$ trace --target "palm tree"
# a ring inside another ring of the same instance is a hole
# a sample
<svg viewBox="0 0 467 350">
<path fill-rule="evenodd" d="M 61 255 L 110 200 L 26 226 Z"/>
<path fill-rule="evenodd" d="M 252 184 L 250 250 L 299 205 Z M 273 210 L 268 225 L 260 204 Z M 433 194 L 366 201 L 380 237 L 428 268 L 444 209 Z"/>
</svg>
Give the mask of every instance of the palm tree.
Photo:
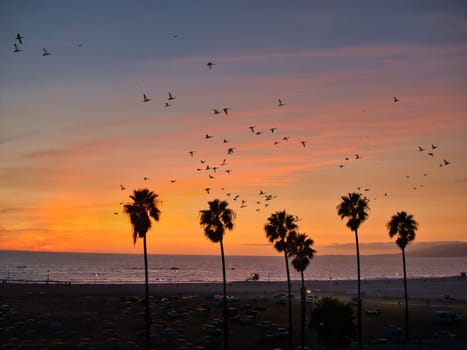
<svg viewBox="0 0 467 350">
<path fill-rule="evenodd" d="M 304 271 L 308 266 L 316 251 L 311 247 L 313 244 L 313 240 L 309 238 L 306 234 L 292 232 L 287 239 L 288 257 L 293 257 L 292 264 L 296 271 L 299 271 L 301 275 L 301 334 L 300 332 L 301 349 L 304 349 L 304 336 L 305 324 L 306 302 L 306 292 L 304 280 Z"/>
<path fill-rule="evenodd" d="M 287 278 L 288 290 L 288 302 L 289 324 L 289 349 L 293 349 L 293 338 L 291 294 L 291 288 L 289 267 L 288 260 L 288 251 L 286 242 L 290 234 L 295 231 L 298 227 L 296 223 L 298 217 L 288 214 L 284 210 L 273 213 L 267 220 L 268 222 L 265 224 L 264 229 L 266 233 L 266 236 L 270 242 L 274 244 L 274 248 L 279 252 L 283 252 L 284 254 Z"/>
<path fill-rule="evenodd" d="M 129 215 L 131 223 L 133 227 L 133 242 L 135 245 L 138 238 L 143 238 L 144 254 L 145 280 L 145 324 L 146 346 L 149 348 L 151 317 L 149 306 L 149 288 L 148 273 L 147 250 L 146 235 L 152 224 L 150 218 L 151 216 L 155 221 L 159 221 L 160 215 L 160 211 L 157 206 L 158 204 L 157 199 L 158 195 L 147 189 L 134 190 L 133 195 L 129 195 L 133 202 L 125 204 L 123 208 L 125 213 Z"/>
<path fill-rule="evenodd" d="M 355 234 L 357 263 L 358 291 L 358 311 L 357 315 L 358 329 L 358 343 L 362 345 L 362 316 L 361 293 L 360 263 L 358 236 L 358 229 L 361 223 L 367 219 L 369 207 L 367 198 L 361 196 L 361 194 L 353 192 L 348 194 L 348 196 L 341 196 L 342 202 L 337 207 L 338 215 L 342 218 L 340 219 L 348 218 L 346 226 L 356 233 Z"/>
<path fill-rule="evenodd" d="M 387 227 L 389 231 L 389 235 L 391 238 L 397 235 L 396 244 L 401 248 L 402 252 L 403 263 L 404 285 L 405 311 L 405 319 L 406 337 L 406 341 L 409 341 L 409 321 L 408 298 L 407 289 L 406 270 L 405 249 L 410 242 L 415 239 L 415 235 L 418 228 L 418 223 L 414 219 L 412 215 L 408 215 L 406 212 L 402 211 L 392 216 L 391 220 L 387 223 Z"/>
<path fill-rule="evenodd" d="M 227 303 L 226 282 L 226 274 L 223 242 L 223 238 L 226 229 L 231 231 L 234 226 L 233 222 L 235 219 L 235 213 L 232 209 L 228 208 L 228 203 L 225 201 L 221 201 L 218 199 L 208 202 L 209 209 L 200 211 L 199 215 L 200 219 L 200 225 L 204 228 L 204 232 L 208 239 L 215 243 L 219 242 L 220 244 L 222 264 L 223 284 L 223 313 L 224 335 L 224 349 L 229 350 L 229 338 L 228 315 Z"/>
</svg>

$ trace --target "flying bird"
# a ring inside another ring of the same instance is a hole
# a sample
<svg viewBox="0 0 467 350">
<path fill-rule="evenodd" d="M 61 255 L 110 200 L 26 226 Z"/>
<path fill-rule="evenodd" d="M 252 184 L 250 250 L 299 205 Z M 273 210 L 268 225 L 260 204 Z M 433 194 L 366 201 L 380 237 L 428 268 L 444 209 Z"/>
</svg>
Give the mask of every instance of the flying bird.
<svg viewBox="0 0 467 350">
<path fill-rule="evenodd" d="M 255 132 L 254 128 L 257 126 L 249 126 L 249 130 L 250 129 L 252 133 L 256 133 Z"/>
<path fill-rule="evenodd" d="M 216 115 L 221 113 L 221 111 L 217 109 L 213 109 L 213 113 Z"/>
<path fill-rule="evenodd" d="M 208 62 L 207 65 L 210 71 L 212 68 L 215 64 L 216 63 Z"/>
<path fill-rule="evenodd" d="M 233 154 L 234 153 L 234 149 L 236 148 L 228 148 L 227 153 L 228 154 Z"/>
<path fill-rule="evenodd" d="M 23 44 L 22 40 L 24 37 L 19 34 L 21 33 L 17 33 L 16 40 L 19 40 L 17 41 L 21 44 Z"/>
<path fill-rule="evenodd" d="M 434 157 L 434 153 L 432 152 L 427 153 L 429 156 Z"/>
<path fill-rule="evenodd" d="M 446 166 L 451 164 L 452 163 L 444 159 L 443 162 L 445 163 L 442 165 Z"/>
<path fill-rule="evenodd" d="M 46 48 L 41 49 L 43 50 L 42 56 L 47 56 L 51 54 L 51 53 L 48 52 Z"/>
<path fill-rule="evenodd" d="M 164 105 L 167 109 L 167 107 L 171 107 L 172 105 L 167 102 L 166 101 Z"/>
<path fill-rule="evenodd" d="M 206 188 L 204 189 L 208 195 L 209 193 L 210 195 L 211 188 Z"/>
<path fill-rule="evenodd" d="M 425 150 L 423 147 L 419 146 L 418 145 L 418 150 L 421 152 Z"/>
<path fill-rule="evenodd" d="M 190 151 L 187 153 L 189 153 L 192 158 L 193 156 L 195 152 L 196 151 Z"/>
<path fill-rule="evenodd" d="M 274 133 L 277 128 L 274 127 L 269 129 L 271 132 L 272 133 Z"/>
<path fill-rule="evenodd" d="M 355 158 L 356 160 L 360 159 L 360 155 L 359 154 L 355 154 Z"/>
<path fill-rule="evenodd" d="M 224 138 L 223 141 L 223 143 L 228 143 L 229 141 L 229 140 Z"/>
<path fill-rule="evenodd" d="M 21 48 L 15 43 L 14 42 L 14 47 L 15 47 L 14 51 L 15 53 L 23 51 L 22 48 Z"/>
<path fill-rule="evenodd" d="M 150 179 L 147 177 L 142 178 L 145 180 L 143 181 L 148 181 Z"/>
<path fill-rule="evenodd" d="M 205 137 L 207 139 L 209 139 L 213 137 L 212 135 L 206 134 Z"/>
<path fill-rule="evenodd" d="M 173 179 L 169 181 L 172 183 L 175 183 L 176 181 L 177 180 Z"/>
<path fill-rule="evenodd" d="M 300 141 L 300 142 L 304 148 L 305 146 L 306 148 L 306 141 Z"/>
<path fill-rule="evenodd" d="M 280 98 L 279 100 L 278 98 L 278 106 L 281 107 L 285 105 Z"/>
<path fill-rule="evenodd" d="M 397 97 L 393 96 L 393 101 L 394 103 L 399 102 L 399 99 Z"/>
<path fill-rule="evenodd" d="M 169 95 L 168 100 L 173 100 L 176 98 L 170 93 L 172 92 L 168 92 L 168 97 Z"/>
<path fill-rule="evenodd" d="M 290 137 L 283 137 L 282 140 L 287 141 L 288 141 Z"/>
<path fill-rule="evenodd" d="M 437 148 L 437 146 L 433 144 L 431 146 L 433 150 Z"/>
<path fill-rule="evenodd" d="M 143 94 L 143 102 L 147 102 L 151 101 L 151 98 L 148 98 L 146 94 Z"/>
<path fill-rule="evenodd" d="M 125 190 L 127 188 L 125 187 L 121 184 L 120 183 L 120 188 L 121 190 Z"/>
<path fill-rule="evenodd" d="M 227 114 L 228 116 L 228 111 L 232 108 L 227 107 L 222 109 L 226 116 Z"/>
</svg>

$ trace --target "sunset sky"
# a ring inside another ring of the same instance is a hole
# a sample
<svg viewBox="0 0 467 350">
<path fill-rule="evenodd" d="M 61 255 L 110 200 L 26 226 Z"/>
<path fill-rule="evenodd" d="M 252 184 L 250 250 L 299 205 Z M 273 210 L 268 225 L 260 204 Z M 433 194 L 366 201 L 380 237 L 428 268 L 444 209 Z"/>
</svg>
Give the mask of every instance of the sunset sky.
<svg viewBox="0 0 467 350">
<path fill-rule="evenodd" d="M 121 208 L 133 190 L 146 187 L 160 195 L 162 217 L 148 234 L 149 253 L 180 254 L 219 254 L 219 247 L 205 238 L 197 215 L 213 198 L 226 199 L 237 214 L 234 230 L 224 238 L 226 255 L 276 255 L 266 238 L 263 227 L 269 214 L 282 209 L 300 218 L 299 228 L 313 239 L 318 254 L 342 253 L 338 246 L 354 242 L 354 235 L 336 213 L 341 196 L 357 190 L 370 199 L 370 215 L 359 231 L 361 243 L 390 242 L 386 225 L 391 216 L 404 209 L 420 223 L 416 241 L 467 241 L 467 3 L 463 1 L 231 1 L 4 1 L 0 5 L 0 249 L 140 253 L 143 244 L 132 245 L 132 228 Z M 212 111 L 229 107 L 228 115 Z M 18 32 L 24 37 L 22 46 L 15 38 Z M 143 93 L 152 100 L 143 103 Z M 51 54 L 42 57 L 43 47 Z M 169 91 L 176 98 L 168 102 Z M 15 42 L 22 51 L 14 52 Z M 207 62 L 216 64 L 208 70 Z M 363 250 L 362 254 L 380 252 Z"/>
</svg>

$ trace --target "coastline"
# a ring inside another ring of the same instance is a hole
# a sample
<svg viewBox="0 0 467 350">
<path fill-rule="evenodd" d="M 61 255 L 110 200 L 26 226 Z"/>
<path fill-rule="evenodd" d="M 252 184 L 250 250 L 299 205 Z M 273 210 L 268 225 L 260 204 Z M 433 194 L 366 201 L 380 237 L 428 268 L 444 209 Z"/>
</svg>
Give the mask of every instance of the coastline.
<svg viewBox="0 0 467 350">
<path fill-rule="evenodd" d="M 48 283 L 25 282 L 21 283 L 8 282 L 0 284 L 0 296 L 38 295 L 38 294 L 61 295 L 124 295 L 141 294 L 144 289 L 144 284 L 75 284 L 52 281 Z M 408 279 L 408 291 L 410 299 L 446 299 L 467 300 L 467 278 L 459 276 L 453 277 L 419 278 Z M 149 290 L 152 295 L 186 295 L 190 294 L 211 295 L 222 293 L 222 282 L 207 282 L 205 283 L 150 283 Z M 403 297 L 403 279 L 380 279 L 362 280 L 362 298 L 398 298 Z M 232 295 L 241 296 L 268 294 L 287 291 L 287 281 L 272 281 L 236 282 L 228 283 L 227 292 Z M 306 280 L 305 287 L 317 295 L 338 295 L 351 297 L 356 295 L 356 280 Z M 298 295 L 301 281 L 292 281 L 292 293 Z"/>
</svg>

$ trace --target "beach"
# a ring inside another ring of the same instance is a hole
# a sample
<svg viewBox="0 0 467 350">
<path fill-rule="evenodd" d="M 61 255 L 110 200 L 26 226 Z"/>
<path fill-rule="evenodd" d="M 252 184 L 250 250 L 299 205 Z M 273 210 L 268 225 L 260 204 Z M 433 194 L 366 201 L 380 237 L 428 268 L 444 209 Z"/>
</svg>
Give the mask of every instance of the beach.
<svg viewBox="0 0 467 350">
<path fill-rule="evenodd" d="M 0 340 L 3 349 L 142 349 L 144 343 L 143 298 L 145 285 L 135 284 L 2 283 L 0 287 L 0 302 L 2 309 Z M 222 293 L 222 284 L 217 283 L 150 284 L 150 293 L 152 320 L 151 334 L 154 349 L 222 349 L 220 320 L 222 316 L 222 309 L 212 297 Z M 412 279 L 408 281 L 411 335 L 411 340 L 418 343 L 452 341 L 467 347 L 467 329 L 465 319 L 467 315 L 467 279 L 460 277 Z M 228 285 L 227 293 L 233 297 L 230 306 L 231 349 L 258 349 L 287 348 L 287 337 L 272 335 L 288 328 L 287 306 L 278 302 L 277 293 L 287 293 L 287 282 L 233 282 Z M 404 309 L 403 292 L 403 283 L 401 279 L 362 280 L 363 311 L 379 309 L 379 315 L 363 313 L 363 339 L 365 343 L 378 348 L 378 342 L 399 344 L 403 342 Z M 348 280 L 340 281 L 330 280 L 326 281 L 306 281 L 307 292 L 319 298 L 331 295 L 349 303 L 356 294 L 356 281 Z M 300 281 L 293 281 L 292 286 L 294 315 L 295 343 L 298 346 Z M 440 324 L 434 317 L 434 312 L 443 310 L 452 311 L 464 317 L 463 322 L 452 324 Z M 318 347 L 315 333 L 307 329 L 306 342 L 308 346 Z M 307 320 L 311 313 L 311 305 L 307 305 Z"/>
</svg>

